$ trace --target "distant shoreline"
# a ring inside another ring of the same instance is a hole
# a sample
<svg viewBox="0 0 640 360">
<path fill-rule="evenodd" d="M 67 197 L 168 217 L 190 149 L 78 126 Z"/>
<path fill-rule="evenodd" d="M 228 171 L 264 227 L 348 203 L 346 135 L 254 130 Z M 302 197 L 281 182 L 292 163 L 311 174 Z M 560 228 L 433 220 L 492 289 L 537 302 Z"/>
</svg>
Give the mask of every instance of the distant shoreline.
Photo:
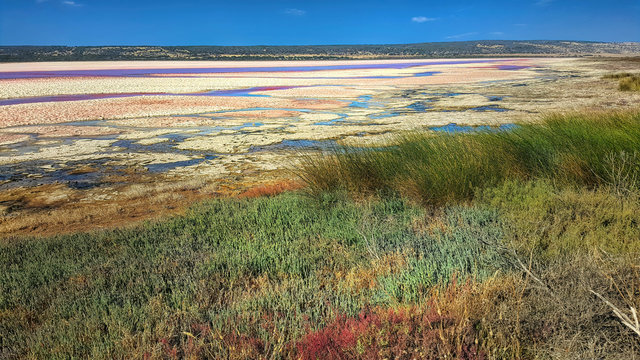
<svg viewBox="0 0 640 360">
<path fill-rule="evenodd" d="M 272 61 L 277 60 L 353 60 L 438 58 L 517 57 L 549 57 L 640 56 L 640 42 L 624 42 L 618 43 L 575 41 L 548 41 L 544 40 L 526 41 L 471 41 L 384 45 L 331 45 L 259 46 L 30 46 L 0 46 L 0 63 L 21 62 L 65 61 L 161 60 L 185 61 L 202 60 L 219 61 L 242 60 Z"/>
</svg>

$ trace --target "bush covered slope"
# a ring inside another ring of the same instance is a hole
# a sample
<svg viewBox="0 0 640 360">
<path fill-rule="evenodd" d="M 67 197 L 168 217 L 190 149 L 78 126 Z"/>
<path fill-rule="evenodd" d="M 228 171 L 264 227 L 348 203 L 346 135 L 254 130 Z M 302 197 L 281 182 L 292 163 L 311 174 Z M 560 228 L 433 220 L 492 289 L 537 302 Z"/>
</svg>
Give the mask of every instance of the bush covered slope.
<svg viewBox="0 0 640 360">
<path fill-rule="evenodd" d="M 288 46 L 0 46 L 0 62 L 51 61 L 129 60 L 227 60 L 330 59 L 373 58 L 399 57 L 404 58 L 441 58 L 483 56 L 491 55 L 503 56 L 528 54 L 541 56 L 546 55 L 562 55 L 566 56 L 608 54 L 619 54 L 636 55 L 640 54 L 640 42 L 613 43 L 578 41 L 533 40 L 529 41 L 494 40 L 476 41 L 440 42 L 407 44 L 355 45 L 310 45 Z"/>
</svg>

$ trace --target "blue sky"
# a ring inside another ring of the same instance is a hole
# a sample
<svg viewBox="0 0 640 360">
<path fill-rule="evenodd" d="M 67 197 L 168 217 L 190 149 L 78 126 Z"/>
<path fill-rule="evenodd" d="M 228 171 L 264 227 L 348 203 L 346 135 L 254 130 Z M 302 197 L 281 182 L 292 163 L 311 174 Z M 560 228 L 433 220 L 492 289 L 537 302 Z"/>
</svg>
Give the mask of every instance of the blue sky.
<svg viewBox="0 0 640 360">
<path fill-rule="evenodd" d="M 208 0 L 0 0 L 0 45 L 262 45 L 313 44 L 372 44 L 493 39 L 523 40 L 528 39 L 589 40 L 598 41 L 640 41 L 640 0 L 542 0 L 430 1 L 408 0 L 381 1 L 375 0 L 274 1 L 234 0 L 220 1 Z"/>
</svg>

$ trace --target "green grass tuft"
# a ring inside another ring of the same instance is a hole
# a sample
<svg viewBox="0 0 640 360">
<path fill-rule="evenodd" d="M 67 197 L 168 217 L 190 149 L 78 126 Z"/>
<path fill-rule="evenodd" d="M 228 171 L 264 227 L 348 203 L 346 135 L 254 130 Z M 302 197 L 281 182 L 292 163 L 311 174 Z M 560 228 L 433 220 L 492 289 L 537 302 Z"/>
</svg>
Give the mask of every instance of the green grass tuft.
<svg viewBox="0 0 640 360">
<path fill-rule="evenodd" d="M 550 179 L 558 183 L 591 187 L 626 182 L 626 186 L 636 188 L 640 183 L 637 174 L 640 164 L 637 152 L 640 148 L 640 111 L 609 114 L 576 114 L 547 116 L 540 124 L 523 124 L 509 131 L 491 132 L 487 131 L 473 134 L 434 134 L 429 131 L 398 136 L 388 147 L 368 149 L 345 147 L 336 149 L 331 156 L 306 158 L 301 165 L 300 175 L 312 191 L 318 193 L 329 190 L 342 189 L 355 193 L 393 192 L 420 199 L 427 204 L 441 205 L 449 202 L 471 199 L 477 190 L 498 185 L 508 180 Z"/>
<path fill-rule="evenodd" d="M 626 77 L 627 78 L 620 79 L 619 85 L 619 89 L 623 91 L 640 91 L 640 78 L 639 74 L 634 76 Z"/>
<path fill-rule="evenodd" d="M 640 74 L 636 74 L 626 72 L 622 73 L 609 74 L 602 77 L 605 79 L 615 79 L 619 80 L 619 90 L 624 91 L 640 91 Z"/>
</svg>

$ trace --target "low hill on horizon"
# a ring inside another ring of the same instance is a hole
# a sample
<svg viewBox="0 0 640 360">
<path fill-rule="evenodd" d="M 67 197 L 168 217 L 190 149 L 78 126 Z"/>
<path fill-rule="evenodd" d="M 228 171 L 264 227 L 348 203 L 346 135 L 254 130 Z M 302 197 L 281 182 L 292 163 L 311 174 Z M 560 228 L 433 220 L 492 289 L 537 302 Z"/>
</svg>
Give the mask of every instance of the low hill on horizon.
<svg viewBox="0 0 640 360">
<path fill-rule="evenodd" d="M 515 55 L 538 56 L 583 56 L 606 55 L 640 55 L 640 42 L 623 42 L 619 43 L 579 41 L 541 40 L 522 41 L 500 40 L 477 41 L 437 42 L 406 44 L 376 45 L 321 45 L 257 46 L 0 46 L 0 62 L 53 61 L 145 60 L 301 60 L 346 59 L 415 58 L 454 58 L 478 56 L 511 56 Z"/>
</svg>

